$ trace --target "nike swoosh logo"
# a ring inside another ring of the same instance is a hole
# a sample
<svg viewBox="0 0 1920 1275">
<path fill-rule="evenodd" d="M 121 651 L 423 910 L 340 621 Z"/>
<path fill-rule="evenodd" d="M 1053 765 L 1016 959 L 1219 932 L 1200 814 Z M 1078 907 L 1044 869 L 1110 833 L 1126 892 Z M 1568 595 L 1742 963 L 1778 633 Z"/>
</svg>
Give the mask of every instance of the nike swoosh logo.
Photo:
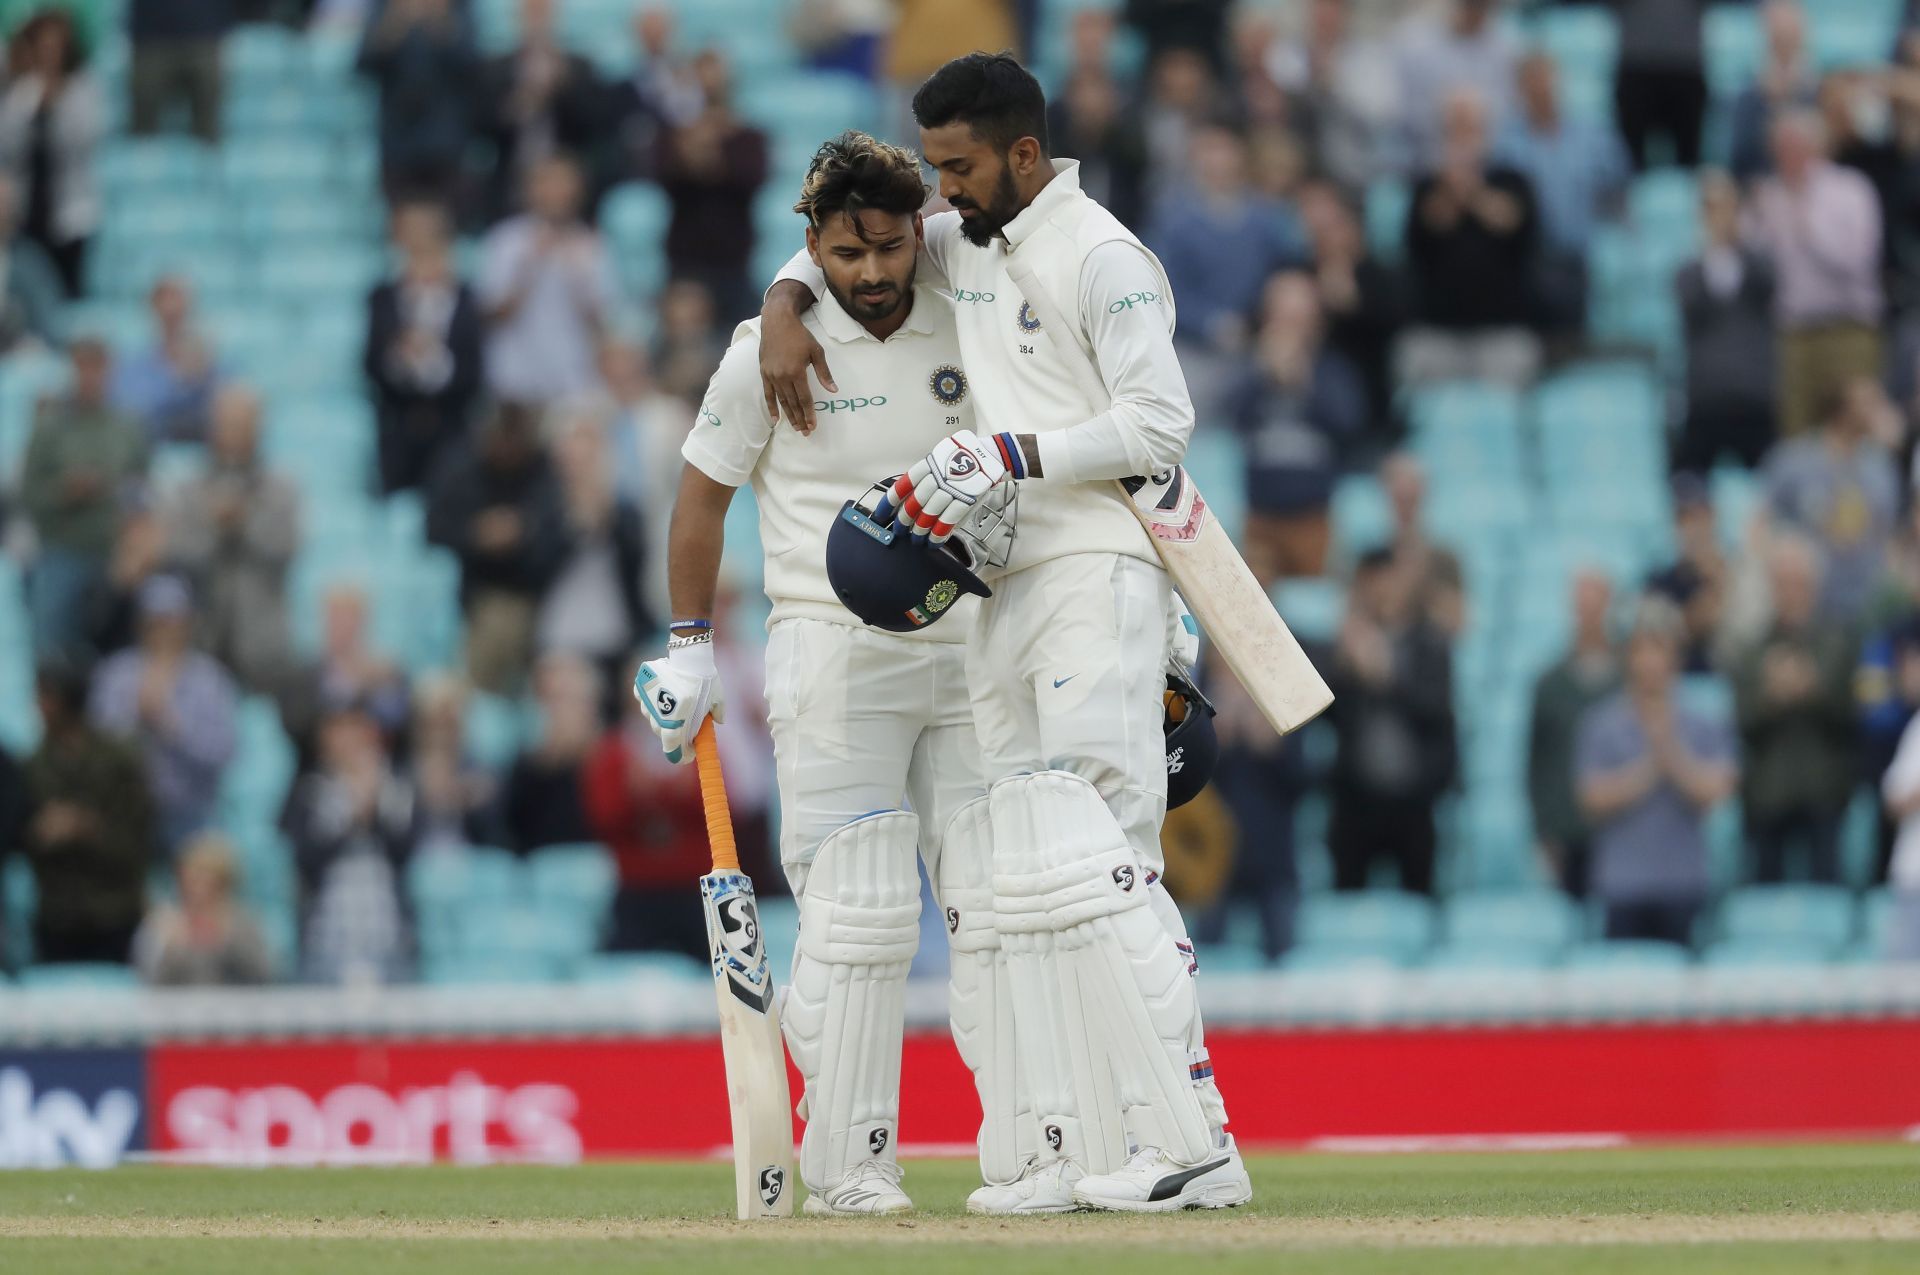
<svg viewBox="0 0 1920 1275">
<path fill-rule="evenodd" d="M 1079 675 L 1075 674 L 1067 677 L 1053 680 L 1052 685 L 1054 689 L 1059 689 Z"/>
<path fill-rule="evenodd" d="M 1164 1200 L 1178 1194 L 1183 1187 L 1193 1180 L 1230 1163 L 1230 1158 L 1222 1158 L 1215 1161 L 1163 1177 L 1153 1187 L 1148 1198 L 1150 1202 Z"/>
</svg>

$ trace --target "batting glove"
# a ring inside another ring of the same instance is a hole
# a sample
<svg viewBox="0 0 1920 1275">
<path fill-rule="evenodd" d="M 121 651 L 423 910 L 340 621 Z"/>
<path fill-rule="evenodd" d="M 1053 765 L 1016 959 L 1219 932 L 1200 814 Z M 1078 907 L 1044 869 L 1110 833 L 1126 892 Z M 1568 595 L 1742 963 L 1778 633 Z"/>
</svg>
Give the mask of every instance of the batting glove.
<svg viewBox="0 0 1920 1275">
<path fill-rule="evenodd" d="M 1004 481 L 1025 476 L 1024 462 L 1011 434 L 1000 434 L 986 440 L 965 429 L 941 441 L 925 458 L 915 464 L 896 481 L 891 499 L 901 509 L 897 525 L 936 543 L 945 543 L 954 529 L 970 515 L 981 499 Z"/>
<path fill-rule="evenodd" d="M 669 762 L 679 764 L 691 757 L 690 742 L 704 719 L 710 715 L 717 722 L 724 722 L 723 696 L 711 640 L 707 638 L 689 644 L 670 647 L 667 657 L 642 663 L 632 690 L 643 708 Z"/>
</svg>

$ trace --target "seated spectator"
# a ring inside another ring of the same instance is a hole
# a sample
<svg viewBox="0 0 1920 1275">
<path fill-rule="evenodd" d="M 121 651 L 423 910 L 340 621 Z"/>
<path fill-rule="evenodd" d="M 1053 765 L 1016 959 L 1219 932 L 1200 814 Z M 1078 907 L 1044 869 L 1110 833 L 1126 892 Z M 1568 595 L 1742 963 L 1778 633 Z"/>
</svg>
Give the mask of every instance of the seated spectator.
<svg viewBox="0 0 1920 1275">
<path fill-rule="evenodd" d="M 1459 95 L 1469 91 L 1479 97 L 1485 110 L 1482 125 L 1497 133 L 1512 115 L 1517 50 L 1496 19 L 1497 0 L 1450 0 L 1445 14 L 1410 18 L 1401 28 L 1397 53 L 1401 134 L 1407 156 L 1416 171 L 1442 165 L 1450 147 L 1441 128 Z"/>
<path fill-rule="evenodd" d="M 1413 287 L 1415 329 L 1404 339 L 1400 355 L 1403 379 L 1416 382 L 1464 377 L 1521 386 L 1532 378 L 1540 359 L 1538 339 L 1527 329 L 1535 310 L 1534 279 L 1540 252 L 1534 189 L 1523 174 L 1489 159 L 1486 108 L 1475 90 L 1464 89 L 1447 98 L 1444 116 L 1444 152 L 1440 163 L 1415 183 L 1409 213 L 1406 250 Z"/>
<path fill-rule="evenodd" d="M 1884 954 L 1891 961 L 1920 962 L 1920 717 L 1910 721 L 1900 737 L 1899 747 L 1879 786 L 1887 815 L 1899 825 L 1888 878 L 1893 897 L 1893 911 L 1888 926 L 1887 947 Z"/>
<path fill-rule="evenodd" d="M 454 552 L 462 564 L 461 595 L 467 622 L 467 671 L 474 684 L 493 693 L 508 694 L 518 688 L 532 649 L 538 605 L 567 557 L 566 515 L 552 468 L 541 449 L 534 418 L 526 408 L 507 404 L 494 411 L 474 445 L 450 456 L 435 476 L 427 502 L 428 539 Z"/>
<path fill-rule="evenodd" d="M 1302 190 L 1299 202 L 1303 223 L 1312 246 L 1312 267 L 1325 320 L 1327 347 L 1341 355 L 1359 375 L 1367 394 L 1368 430 L 1384 435 L 1394 407 L 1390 354 L 1405 316 L 1405 290 L 1398 270 L 1379 260 L 1369 247 L 1356 209 L 1337 189 L 1326 183 L 1312 183 Z"/>
<path fill-rule="evenodd" d="M 154 576 L 142 588 L 140 596 L 140 643 L 104 660 L 96 676 L 90 699 L 90 715 L 100 728 L 135 743 L 143 755 L 157 819 L 159 845 L 169 856 L 213 822 L 220 780 L 236 746 L 237 692 L 226 671 L 210 656 L 192 646 L 195 618 L 188 588 L 178 576 Z"/>
<path fill-rule="evenodd" d="M 85 604 L 104 577 L 122 506 L 146 470 L 146 442 L 138 425 L 114 409 L 109 401 L 110 357 L 103 341 L 84 335 L 69 346 L 73 386 L 63 398 L 42 401 L 37 410 L 22 469 L 18 500 L 34 526 L 39 546 L 28 587 L 36 648 L 42 655 L 78 652 L 85 642 Z"/>
<path fill-rule="evenodd" d="M 591 62 L 563 46 L 556 22 L 557 0 L 519 0 L 518 42 L 515 48 L 485 63 L 478 81 L 466 86 L 496 156 L 491 204 L 494 217 L 504 216 L 515 194 L 526 189 L 539 165 L 559 155 L 589 156 L 605 134 L 604 95 Z"/>
<path fill-rule="evenodd" d="M 439 458 L 464 439 L 482 384 L 484 327 L 477 298 L 453 267 L 450 220 L 443 205 L 416 201 L 394 209 L 391 236 L 403 259 L 397 276 L 376 286 L 369 297 L 364 369 L 373 390 L 378 417 L 380 474 L 383 494 L 418 488 L 426 482 Z"/>
<path fill-rule="evenodd" d="M 1778 533 L 1770 541 L 1768 567 L 1773 616 L 1767 635 L 1742 654 L 1733 670 L 1743 763 L 1744 826 L 1754 854 L 1754 878 L 1760 882 L 1783 881 L 1789 845 L 1803 842 L 1808 850 L 1811 880 L 1839 881 L 1838 843 L 1842 819 L 1859 777 L 1854 684 L 1856 644 L 1850 629 L 1819 615 L 1821 565 L 1818 550 L 1805 536 Z"/>
<path fill-rule="evenodd" d="M 696 404 L 702 400 L 705 389 L 727 348 L 730 330 L 720 327 L 712 295 L 703 284 L 690 280 L 679 280 L 668 284 L 660 297 L 651 358 L 660 390 L 685 403 Z"/>
<path fill-rule="evenodd" d="M 1297 39 L 1275 43 L 1268 55 L 1265 69 L 1303 115 L 1303 129 L 1322 168 L 1330 178 L 1349 189 L 1360 190 L 1398 166 L 1399 81 L 1390 47 L 1351 31 L 1348 0 L 1309 0 L 1301 34 Z"/>
<path fill-rule="evenodd" d="M 606 845 L 615 857 L 620 875 L 609 948 L 622 951 L 660 949 L 683 952 L 704 960 L 709 952 L 698 900 L 688 896 L 684 882 L 711 869 L 700 789 L 691 767 L 667 763 L 640 703 L 625 695 L 622 720 L 601 735 L 585 765 L 584 802 L 592 838 Z"/>
<path fill-rule="evenodd" d="M 538 407 L 595 388 L 595 358 L 612 300 L 612 272 L 598 234 L 581 216 L 583 191 L 580 170 L 572 160 L 554 155 L 535 164 L 528 178 L 528 211 L 495 225 L 482 244 L 478 291 L 487 325 L 485 368 L 488 388 L 498 400 Z"/>
<path fill-rule="evenodd" d="M 1886 442 L 1898 429 L 1897 415 L 1876 380 L 1862 375 L 1839 385 L 1824 401 L 1818 433 L 1782 442 L 1768 459 L 1764 475 L 1766 509 L 1776 523 L 1796 528 L 1816 542 L 1825 564 L 1824 586 L 1819 606 L 1821 617 L 1845 624 L 1858 623 L 1878 583 L 1901 503 L 1901 484 Z"/>
<path fill-rule="evenodd" d="M 241 688 L 250 693 L 277 693 L 289 672 L 289 630 L 286 593 L 288 571 L 301 540 L 299 491 L 285 478 L 268 470 L 259 455 L 261 402 L 253 390 L 234 383 L 222 389 L 214 402 L 207 473 L 180 486 L 166 514 L 169 559 L 189 578 L 199 602 L 202 647 L 231 672 Z"/>
<path fill-rule="evenodd" d="M 1703 173 L 1699 185 L 1704 240 L 1700 256 L 1680 269 L 1674 282 L 1685 331 L 1686 353 L 1685 416 L 1674 451 L 1674 468 L 1705 473 L 1724 457 L 1732 457 L 1748 468 L 1757 467 L 1776 436 L 1773 308 L 1776 276 L 1770 259 L 1742 242 L 1740 193 L 1733 180 L 1721 171 Z"/>
<path fill-rule="evenodd" d="M 1817 97 L 1817 78 L 1807 45 L 1805 15 L 1798 0 L 1766 0 L 1762 8 L 1766 47 L 1764 59 L 1753 83 L 1741 91 L 1734 102 L 1732 114 L 1731 167 L 1735 176 L 1743 182 L 1766 174 L 1772 166 L 1768 137 L 1779 116 L 1812 107 Z"/>
<path fill-rule="evenodd" d="M 523 855 L 548 845 L 580 842 L 592 839 L 584 804 L 583 781 L 588 756 L 600 734 L 601 685 L 599 675 L 587 661 L 569 654 L 555 653 L 542 656 L 534 672 L 533 693 L 540 711 L 540 737 L 516 758 L 505 779 L 501 802 L 501 819 L 507 847 Z"/>
<path fill-rule="evenodd" d="M 1655 163 L 1653 142 L 1664 138 L 1673 162 L 1683 168 L 1698 167 L 1708 92 L 1703 68 L 1704 16 L 1710 0 L 1610 0 L 1619 20 L 1619 48 L 1615 71 L 1615 115 L 1636 169 L 1645 170 Z"/>
<path fill-rule="evenodd" d="M 35 950 L 39 962 L 125 962 L 144 907 L 147 876 L 156 849 L 151 801 L 138 756 L 117 740 L 96 730 L 86 716 L 87 681 L 72 665 L 54 662 L 42 664 L 36 679 L 36 698 L 43 725 L 41 745 L 25 766 L 31 813 L 20 843 L 36 879 Z"/>
<path fill-rule="evenodd" d="M 1643 600 L 1626 648 L 1623 690 L 1592 708 L 1581 723 L 1574 762 L 1580 802 L 1591 831 L 1589 894 L 1603 905 L 1605 937 L 1690 943 L 1695 922 L 1705 904 L 1709 883 L 1704 821 L 1708 810 L 1733 794 L 1739 779 L 1735 743 L 1729 725 L 1686 707 L 1675 690 L 1682 622 L 1669 603 L 1656 597 Z"/>
<path fill-rule="evenodd" d="M 474 94 L 482 63 L 466 18 L 455 0 L 381 0 L 380 9 L 366 26 L 356 68 L 377 86 L 380 106 L 379 135 L 382 184 L 390 203 L 428 196 L 446 199 L 458 192 L 466 149 L 478 130 L 478 107 Z"/>
<path fill-rule="evenodd" d="M 221 42 L 236 20 L 233 0 L 199 0 L 185 5 L 176 0 L 130 0 L 128 27 L 132 53 L 130 84 L 130 129 L 136 136 L 160 133 L 165 117 L 175 105 L 185 105 L 193 134 L 211 145 L 221 140 L 223 77 L 220 56 Z M 390 0 L 390 7 L 406 9 L 413 0 Z"/>
<path fill-rule="evenodd" d="M 1413 577 L 1389 549 L 1376 549 L 1363 556 L 1354 573 L 1348 607 L 1327 677 L 1336 694 L 1328 715 L 1338 744 L 1330 784 L 1330 822 L 1327 834 L 1336 890 L 1363 890 L 1374 861 L 1384 859 L 1397 864 L 1400 889 L 1431 894 L 1436 840 L 1434 806 L 1456 777 L 1457 753 L 1452 692 L 1452 656 L 1448 639 L 1418 610 Z"/>
<path fill-rule="evenodd" d="M 1882 216 L 1874 188 L 1859 172 L 1838 166 L 1825 157 L 1823 129 L 1816 114 L 1789 111 L 1778 118 L 1771 130 L 1776 173 L 1756 187 L 1747 214 L 1748 239 L 1772 258 L 1777 280 L 1774 313 L 1778 334 L 1780 428 L 1783 435 L 1795 435 L 1813 424 L 1822 399 L 1832 390 L 1855 376 L 1878 376 L 1881 370 L 1883 297 L 1881 280 Z"/>
<path fill-rule="evenodd" d="M 8 49 L 9 83 L 0 98 L 0 166 L 10 174 L 21 195 L 21 233 L 42 246 L 55 266 L 68 298 L 84 293 L 87 248 L 102 219 L 103 204 L 94 174 L 95 149 L 108 129 L 105 104 L 95 77 L 84 68 L 86 54 L 70 14 L 52 7 L 35 13 L 14 35 Z"/>
<path fill-rule="evenodd" d="M 239 872 L 231 847 L 218 833 L 201 835 L 180 855 L 175 871 L 179 894 L 179 904 L 162 903 L 149 913 L 134 940 L 134 960 L 144 981 L 157 986 L 239 986 L 264 984 L 273 981 L 273 960 L 258 924 L 235 897 Z"/>
<path fill-rule="evenodd" d="M 18 192 L 13 181 L 0 170 L 0 269 L 4 269 L 4 282 L 0 284 L 0 355 L 31 344 L 57 345 L 62 335 L 61 309 L 65 302 L 64 288 L 54 264 L 37 242 L 19 232 Z"/>
<path fill-rule="evenodd" d="M 567 519 L 569 552 L 540 606 L 535 647 L 542 652 L 565 651 L 591 661 L 613 688 L 629 653 L 654 633 L 655 623 L 642 590 L 647 558 L 640 514 L 634 505 L 618 493 L 608 434 L 611 411 L 605 400 L 593 399 L 564 403 L 549 415 L 549 445 Z"/>
<path fill-rule="evenodd" d="M 767 179 L 769 163 L 767 134 L 739 118 L 732 107 L 731 72 L 719 54 L 709 49 L 693 61 L 706 104 L 700 114 L 661 136 L 654 172 L 672 207 L 665 245 L 669 272 L 674 279 L 691 279 L 705 285 L 712 297 L 722 324 L 727 328 L 758 313 L 760 290 L 749 274 L 756 242 L 754 214 L 755 195 Z"/>
<path fill-rule="evenodd" d="M 392 982 L 404 978 L 410 965 L 410 938 L 400 890 L 401 877 L 418 841 L 419 807 L 411 784 L 390 766 L 385 738 L 375 717 L 356 701 L 330 704 L 320 724 L 315 764 L 295 781 L 282 821 L 293 850 L 300 891 L 300 925 L 305 979 L 313 982 L 354 984 Z"/>
<path fill-rule="evenodd" d="M 1652 573 L 1646 581 L 1647 590 L 1670 601 L 1682 616 L 1682 672 L 1686 674 L 1711 674 L 1718 664 L 1728 592 L 1732 587 L 1733 572 L 1721 547 L 1716 515 L 1706 482 L 1696 474 L 1683 472 L 1675 476 L 1671 489 L 1678 557 L 1672 563 Z"/>
<path fill-rule="evenodd" d="M 1340 355 L 1326 348 L 1318 296 L 1311 275 L 1288 271 L 1268 281 L 1251 367 L 1226 393 L 1226 411 L 1245 448 L 1248 510 L 1244 542 L 1250 566 L 1266 586 L 1284 577 L 1316 577 L 1324 574 L 1330 540 L 1329 508 L 1343 452 L 1359 439 L 1367 424 L 1365 393 L 1358 376 Z"/>
<path fill-rule="evenodd" d="M 1608 623 L 1613 594 L 1610 578 L 1597 570 L 1585 569 L 1575 575 L 1572 587 L 1573 637 L 1567 654 L 1540 676 L 1534 684 L 1527 752 L 1527 782 L 1536 845 L 1545 867 L 1560 887 L 1576 899 L 1587 893 L 1590 831 L 1575 785 L 1575 754 L 1581 723 L 1590 709 L 1616 692 L 1620 683 L 1620 657 Z"/>
<path fill-rule="evenodd" d="M 1416 458 L 1405 452 L 1391 455 L 1381 464 L 1380 477 L 1388 498 L 1393 522 L 1392 553 L 1396 568 L 1408 575 L 1414 608 L 1422 618 L 1450 640 L 1458 637 L 1465 624 L 1465 580 L 1460 560 L 1452 550 L 1431 540 L 1424 527 L 1425 474 Z"/>
<path fill-rule="evenodd" d="M 201 442 L 206 439 L 218 377 L 214 361 L 193 320 L 193 302 L 189 284 L 183 277 L 168 274 L 155 282 L 148 299 L 157 335 L 155 344 L 122 360 L 116 369 L 111 393 L 116 407 L 141 423 L 152 442 Z"/>
<path fill-rule="evenodd" d="M 651 178 L 662 135 L 667 131 L 698 116 L 705 106 L 704 92 L 688 61 L 675 50 L 675 19 L 672 9 L 654 6 L 640 9 L 633 17 L 636 54 L 631 72 L 609 88 L 608 124 L 616 140 L 616 181 Z"/>
<path fill-rule="evenodd" d="M 465 689 L 454 676 L 439 674 L 422 678 L 414 693 L 407 770 L 420 804 L 420 851 L 497 844 L 504 839 L 498 825 L 499 775 L 471 759 L 465 737 Z"/>
</svg>

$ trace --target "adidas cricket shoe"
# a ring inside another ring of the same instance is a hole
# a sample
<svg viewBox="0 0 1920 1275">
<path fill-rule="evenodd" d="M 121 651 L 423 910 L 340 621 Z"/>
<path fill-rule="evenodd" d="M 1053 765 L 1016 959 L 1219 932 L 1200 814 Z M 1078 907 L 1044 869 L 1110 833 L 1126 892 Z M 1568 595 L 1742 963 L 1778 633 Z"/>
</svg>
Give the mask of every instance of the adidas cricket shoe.
<svg viewBox="0 0 1920 1275">
<path fill-rule="evenodd" d="M 856 1165 L 840 1183 L 820 1193 L 810 1193 L 803 1206 L 803 1213 L 811 1215 L 871 1216 L 910 1212 L 913 1208 L 912 1202 L 899 1186 L 900 1165 L 882 1160 L 868 1160 Z"/>
<path fill-rule="evenodd" d="M 1253 1189 L 1243 1161 L 1231 1137 L 1223 1135 L 1223 1143 L 1197 1165 L 1179 1164 L 1158 1147 L 1143 1148 L 1114 1173 L 1084 1176 L 1073 1189 L 1074 1200 L 1083 1208 L 1114 1211 L 1157 1212 L 1235 1207 L 1250 1202 Z"/>
<path fill-rule="evenodd" d="M 994 1215 L 1058 1214 L 1077 1211 L 1081 1206 L 1075 1199 L 1075 1185 L 1083 1176 L 1083 1170 L 1071 1160 L 1062 1157 L 1044 1164 L 1030 1157 L 1014 1182 L 1002 1185 L 984 1185 L 970 1194 L 966 1205 L 968 1213 Z"/>
</svg>

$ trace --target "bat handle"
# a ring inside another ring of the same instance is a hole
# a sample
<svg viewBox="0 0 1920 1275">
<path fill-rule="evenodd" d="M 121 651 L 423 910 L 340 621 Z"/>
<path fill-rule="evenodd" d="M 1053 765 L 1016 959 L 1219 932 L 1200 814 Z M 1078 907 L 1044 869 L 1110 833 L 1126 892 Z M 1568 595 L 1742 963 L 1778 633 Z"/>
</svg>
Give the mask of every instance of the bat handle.
<svg viewBox="0 0 1920 1275">
<path fill-rule="evenodd" d="M 738 871 L 740 866 L 713 722 L 710 717 L 703 721 L 694 739 L 695 756 L 714 871 Z"/>
</svg>

